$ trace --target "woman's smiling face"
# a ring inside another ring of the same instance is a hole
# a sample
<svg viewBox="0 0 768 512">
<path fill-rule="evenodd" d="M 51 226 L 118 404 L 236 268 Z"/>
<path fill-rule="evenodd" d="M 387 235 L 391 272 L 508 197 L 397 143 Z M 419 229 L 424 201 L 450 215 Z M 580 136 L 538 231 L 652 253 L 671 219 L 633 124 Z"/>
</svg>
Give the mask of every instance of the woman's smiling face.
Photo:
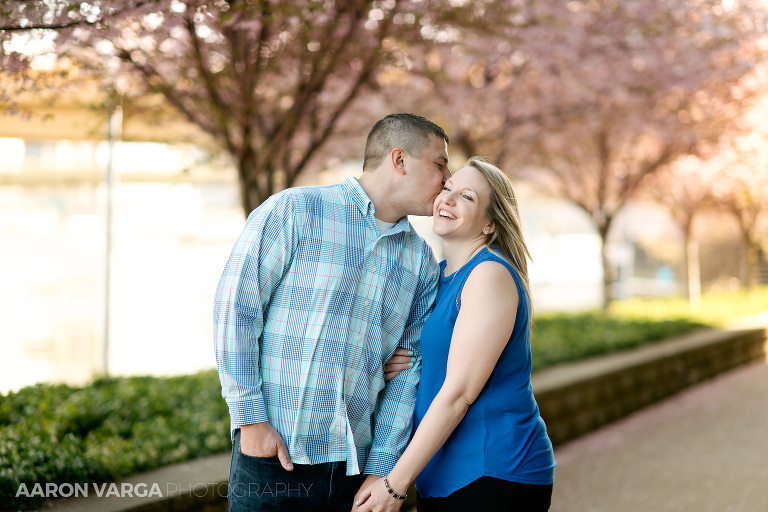
<svg viewBox="0 0 768 512">
<path fill-rule="evenodd" d="M 447 181 L 442 191 L 436 198 L 433 210 L 434 220 L 433 231 L 442 238 L 466 238 L 470 239 L 485 236 L 483 231 L 493 232 L 493 223 L 486 213 L 490 201 L 491 189 L 484 175 L 474 167 L 463 167 L 453 174 Z"/>
</svg>

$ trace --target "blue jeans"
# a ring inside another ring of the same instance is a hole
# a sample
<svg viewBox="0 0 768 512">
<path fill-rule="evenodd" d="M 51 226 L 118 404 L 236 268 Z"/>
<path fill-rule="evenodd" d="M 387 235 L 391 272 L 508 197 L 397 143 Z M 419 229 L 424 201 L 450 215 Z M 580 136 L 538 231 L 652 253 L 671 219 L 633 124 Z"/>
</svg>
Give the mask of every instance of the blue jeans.
<svg viewBox="0 0 768 512">
<path fill-rule="evenodd" d="M 365 481 L 365 475 L 346 476 L 346 461 L 309 465 L 295 463 L 293 471 L 286 471 L 281 465 L 277 456 L 264 458 L 245 455 L 240 450 L 240 432 L 238 428 L 234 438 L 230 471 L 228 496 L 230 512 L 305 511 L 338 511 L 349 512 L 352 507 L 354 496 Z"/>
</svg>

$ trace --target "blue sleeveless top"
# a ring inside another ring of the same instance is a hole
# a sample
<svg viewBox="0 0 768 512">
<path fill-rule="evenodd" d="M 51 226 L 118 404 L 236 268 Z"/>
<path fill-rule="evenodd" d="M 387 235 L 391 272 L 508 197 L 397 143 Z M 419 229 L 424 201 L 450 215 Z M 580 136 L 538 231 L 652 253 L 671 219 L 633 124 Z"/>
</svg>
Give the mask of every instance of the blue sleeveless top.
<svg viewBox="0 0 768 512">
<path fill-rule="evenodd" d="M 485 475 L 519 483 L 545 485 L 554 483 L 554 459 L 552 446 L 533 395 L 531 383 L 530 309 L 525 288 L 516 271 L 502 258 L 484 248 L 451 276 L 443 277 L 446 261 L 440 262 L 440 283 L 434 310 L 424 325 L 421 333 L 422 370 L 415 407 L 415 427 L 417 428 L 444 382 L 451 338 L 461 304 L 460 295 L 467 278 L 476 266 L 485 261 L 495 261 L 504 265 L 513 276 L 519 296 L 516 320 L 511 336 L 485 386 L 458 426 L 416 479 L 416 488 L 423 497 L 444 497 Z"/>
</svg>

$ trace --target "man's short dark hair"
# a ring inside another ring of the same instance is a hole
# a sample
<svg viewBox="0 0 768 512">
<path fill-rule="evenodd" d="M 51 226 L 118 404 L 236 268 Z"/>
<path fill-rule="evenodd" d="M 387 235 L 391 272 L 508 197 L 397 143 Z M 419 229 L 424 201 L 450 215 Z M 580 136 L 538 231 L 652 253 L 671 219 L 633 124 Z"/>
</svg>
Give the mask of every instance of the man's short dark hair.
<svg viewBox="0 0 768 512">
<path fill-rule="evenodd" d="M 405 113 L 389 114 L 377 122 L 368 134 L 364 155 L 363 170 L 372 170 L 379 166 L 394 148 L 401 148 L 410 155 L 418 158 L 422 152 L 430 143 L 430 136 L 436 136 L 448 143 L 449 139 L 444 130 L 431 121 L 421 116 Z"/>
</svg>

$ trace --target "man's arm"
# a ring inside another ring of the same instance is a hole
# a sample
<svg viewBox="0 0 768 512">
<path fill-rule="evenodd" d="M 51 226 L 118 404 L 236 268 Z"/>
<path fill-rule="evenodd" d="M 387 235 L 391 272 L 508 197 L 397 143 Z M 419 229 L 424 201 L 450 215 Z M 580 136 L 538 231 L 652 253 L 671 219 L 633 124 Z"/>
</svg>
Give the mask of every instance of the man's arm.
<svg viewBox="0 0 768 512">
<path fill-rule="evenodd" d="M 260 372 L 260 341 L 264 324 L 264 315 L 273 294 L 289 267 L 298 241 L 296 217 L 292 195 L 289 191 L 271 198 L 249 216 L 244 229 L 234 246 L 217 288 L 214 306 L 214 338 L 217 366 L 222 387 L 222 394 L 228 405 L 233 426 L 248 426 L 265 423 L 258 428 L 265 429 L 268 416 L 261 388 L 262 380 Z M 252 433 L 257 428 L 242 428 L 241 433 L 242 450 L 263 450 L 254 446 Z"/>
<path fill-rule="evenodd" d="M 426 252 L 422 265 L 422 269 L 416 295 L 400 342 L 399 347 L 413 352 L 416 361 L 411 369 L 401 372 L 387 383 L 381 394 L 375 412 L 373 443 L 364 470 L 364 474 L 384 476 L 392 469 L 408 443 L 413 426 L 413 411 L 421 368 L 421 354 L 419 341 L 421 330 L 433 307 L 437 290 L 438 266 L 430 251 Z"/>
</svg>

